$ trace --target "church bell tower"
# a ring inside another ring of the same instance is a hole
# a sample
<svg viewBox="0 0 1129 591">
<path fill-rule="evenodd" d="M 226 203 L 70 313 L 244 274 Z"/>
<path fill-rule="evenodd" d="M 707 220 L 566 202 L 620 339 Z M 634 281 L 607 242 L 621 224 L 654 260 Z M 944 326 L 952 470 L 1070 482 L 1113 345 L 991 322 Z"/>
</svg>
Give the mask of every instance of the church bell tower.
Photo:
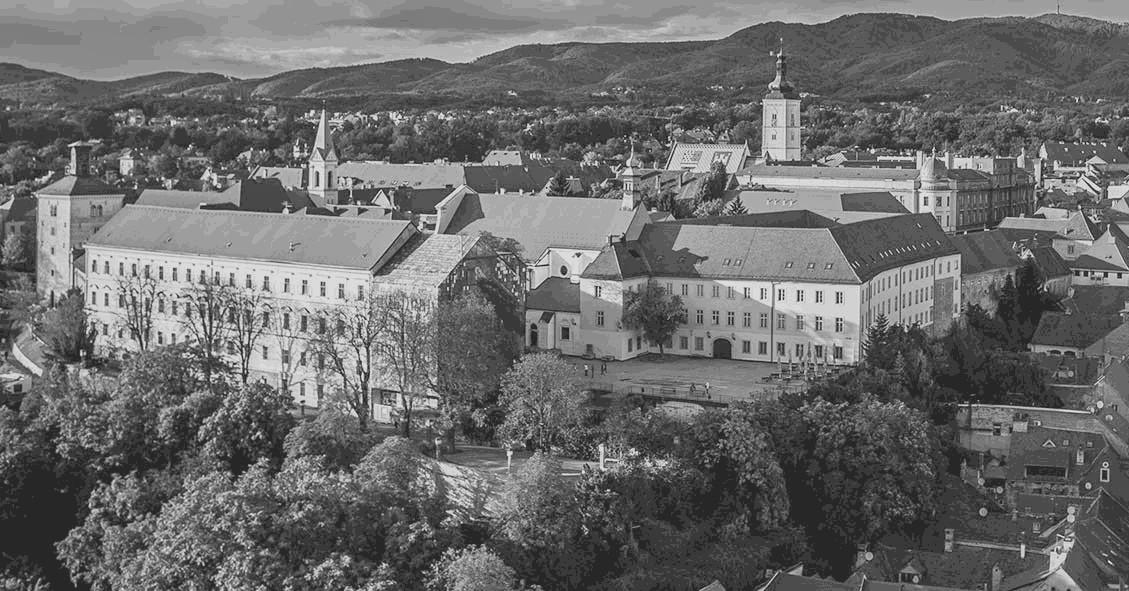
<svg viewBox="0 0 1129 591">
<path fill-rule="evenodd" d="M 314 144 L 312 148 L 308 163 L 308 192 L 312 195 L 320 198 L 325 205 L 337 205 L 337 194 L 335 174 L 338 160 L 333 143 L 326 110 L 323 108 Z"/>
<path fill-rule="evenodd" d="M 783 49 L 782 39 L 780 51 L 770 53 L 777 57 L 775 79 L 769 84 L 769 91 L 763 99 L 762 148 L 760 156 L 769 161 L 801 161 L 800 120 L 801 97 L 787 77 L 786 58 Z"/>
</svg>

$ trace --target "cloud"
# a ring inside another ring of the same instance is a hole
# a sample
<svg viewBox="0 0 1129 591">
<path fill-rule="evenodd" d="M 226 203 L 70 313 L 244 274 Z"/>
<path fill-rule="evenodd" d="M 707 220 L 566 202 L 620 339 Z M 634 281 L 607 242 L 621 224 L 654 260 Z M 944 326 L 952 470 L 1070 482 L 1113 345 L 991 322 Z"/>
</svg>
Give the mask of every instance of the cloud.
<svg viewBox="0 0 1129 591">
<path fill-rule="evenodd" d="M 387 11 L 376 17 L 330 21 L 324 24 L 330 27 L 358 27 L 384 29 L 442 30 L 456 31 L 465 30 L 480 32 L 501 32 L 505 33 L 536 30 L 543 25 L 543 21 L 523 18 L 510 18 L 479 9 L 454 8 L 447 6 L 433 6 L 411 7 L 403 6 Z"/>
<path fill-rule="evenodd" d="M 10 48 L 15 45 L 25 45 L 42 46 L 46 45 L 59 46 L 77 45 L 81 40 L 80 35 L 63 31 L 48 25 L 25 22 L 0 22 L 0 47 Z"/>
<path fill-rule="evenodd" d="M 274 71 L 320 67 L 330 67 L 358 63 L 375 61 L 385 57 L 381 51 L 337 45 L 320 45 L 301 47 L 265 47 L 253 42 L 223 42 L 216 44 L 190 45 L 182 48 L 184 54 L 199 62 L 215 62 L 236 65 L 245 65 L 267 67 Z"/>
</svg>

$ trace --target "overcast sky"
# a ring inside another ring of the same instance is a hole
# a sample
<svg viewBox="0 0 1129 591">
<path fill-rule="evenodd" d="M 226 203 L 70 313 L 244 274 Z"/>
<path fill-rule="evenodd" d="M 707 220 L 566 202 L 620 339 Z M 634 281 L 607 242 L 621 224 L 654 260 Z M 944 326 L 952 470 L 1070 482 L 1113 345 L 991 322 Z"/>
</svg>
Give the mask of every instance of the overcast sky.
<svg viewBox="0 0 1129 591">
<path fill-rule="evenodd" d="M 951 18 L 1012 15 L 1031 16 L 1055 11 L 1055 0 L 794 0 L 775 2 L 760 0 L 77 0 L 0 0 L 0 59 L 86 78 L 109 79 L 170 70 L 219 72 L 241 77 L 263 76 L 289 69 L 343 65 L 415 57 L 432 57 L 448 61 L 466 61 L 516 44 L 585 41 L 714 39 L 763 21 L 817 23 L 855 12 L 899 12 Z M 1129 0 L 1069 0 L 1063 2 L 1063 12 L 1123 22 L 1129 20 Z"/>
</svg>

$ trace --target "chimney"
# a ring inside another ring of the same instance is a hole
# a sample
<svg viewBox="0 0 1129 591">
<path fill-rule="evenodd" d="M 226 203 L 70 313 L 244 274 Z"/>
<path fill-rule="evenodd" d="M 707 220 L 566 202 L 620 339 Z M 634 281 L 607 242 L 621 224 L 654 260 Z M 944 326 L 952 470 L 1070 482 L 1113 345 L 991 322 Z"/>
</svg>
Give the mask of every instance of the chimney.
<svg viewBox="0 0 1129 591">
<path fill-rule="evenodd" d="M 1026 555 L 1026 543 L 1021 541 L 1020 544 L 1019 555 L 1020 553 L 1020 560 L 1025 559 Z"/>
<path fill-rule="evenodd" d="M 1075 460 L 1076 465 L 1081 466 L 1085 464 L 1084 448 L 1080 445 L 1076 451 L 1076 455 Z"/>
<path fill-rule="evenodd" d="M 998 563 L 993 565 L 991 573 L 991 591 L 1001 591 L 1003 576 L 1003 572 Z"/>
<path fill-rule="evenodd" d="M 944 528 L 944 552 L 949 553 L 953 552 L 954 548 L 955 530 L 952 528 Z"/>
</svg>

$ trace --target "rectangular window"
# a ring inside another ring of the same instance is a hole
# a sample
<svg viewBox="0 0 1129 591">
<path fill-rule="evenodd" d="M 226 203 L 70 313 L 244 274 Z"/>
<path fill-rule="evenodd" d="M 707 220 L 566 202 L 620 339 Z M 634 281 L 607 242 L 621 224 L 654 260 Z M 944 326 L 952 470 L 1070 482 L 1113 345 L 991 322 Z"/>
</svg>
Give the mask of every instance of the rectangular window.
<svg viewBox="0 0 1129 591">
<path fill-rule="evenodd" d="M 745 287 L 743 290 L 743 295 L 744 299 L 751 299 L 751 288 Z"/>
<path fill-rule="evenodd" d="M 844 292 L 840 291 L 836 291 L 835 294 L 835 303 L 838 304 L 843 304 L 844 302 Z"/>
<path fill-rule="evenodd" d="M 605 316 L 603 311 L 597 311 L 596 316 L 596 326 L 605 326 Z"/>
<path fill-rule="evenodd" d="M 782 342 L 778 342 L 776 345 L 776 354 L 779 358 L 783 358 L 786 354 L 786 344 Z"/>
<path fill-rule="evenodd" d="M 627 350 L 629 353 L 633 352 L 633 340 L 629 338 L 627 341 Z"/>
<path fill-rule="evenodd" d="M 699 309 L 695 313 L 696 324 L 700 325 L 704 324 L 704 314 L 703 310 Z"/>
<path fill-rule="evenodd" d="M 760 341 L 758 344 L 758 355 L 767 355 L 768 343 L 764 341 Z"/>
<path fill-rule="evenodd" d="M 300 351 L 299 354 L 299 365 L 302 366 L 306 366 L 307 364 L 307 356 L 306 351 Z"/>
<path fill-rule="evenodd" d="M 119 262 L 119 276 L 124 276 L 124 262 Z"/>
<path fill-rule="evenodd" d="M 269 276 L 265 276 L 263 277 L 262 286 L 262 290 L 268 292 L 271 290 L 270 284 L 270 280 Z"/>
<path fill-rule="evenodd" d="M 743 328 L 751 328 L 751 319 L 752 317 L 750 312 L 743 312 Z"/>
<path fill-rule="evenodd" d="M 779 313 L 777 316 L 777 328 L 783 330 L 786 326 L 786 318 L 785 314 Z"/>
<path fill-rule="evenodd" d="M 289 312 L 284 312 L 282 316 L 282 327 L 285 331 L 290 329 L 290 316 Z"/>
<path fill-rule="evenodd" d="M 358 285 L 357 288 L 357 300 L 359 301 L 363 301 L 365 297 L 365 293 L 364 286 L 362 285 Z"/>
<path fill-rule="evenodd" d="M 805 320 L 803 315 L 796 315 L 796 331 L 800 331 L 804 330 L 804 322 Z"/>
<path fill-rule="evenodd" d="M 561 340 L 566 341 L 570 340 L 570 326 L 561 326 Z"/>
<path fill-rule="evenodd" d="M 735 289 L 732 287 L 728 287 L 727 290 L 727 295 L 728 299 L 734 299 L 735 297 Z"/>
<path fill-rule="evenodd" d="M 308 315 L 301 315 L 300 320 L 299 327 L 300 325 L 300 331 L 304 332 L 308 332 Z"/>
<path fill-rule="evenodd" d="M 158 299 L 158 313 L 165 313 L 165 302 L 163 298 L 162 299 Z"/>
<path fill-rule="evenodd" d="M 694 337 L 694 349 L 697 351 L 704 351 L 704 339 L 701 337 Z"/>
<path fill-rule="evenodd" d="M 799 302 L 804 302 L 804 291 L 802 290 L 796 290 L 796 301 Z"/>
<path fill-rule="evenodd" d="M 689 349 L 688 348 L 688 337 L 684 336 L 680 336 L 679 339 L 679 348 L 683 350 Z"/>
<path fill-rule="evenodd" d="M 300 290 L 301 295 L 308 295 L 308 280 L 303 279 L 301 282 L 301 292 Z"/>
<path fill-rule="evenodd" d="M 681 295 L 684 296 L 688 296 L 688 284 L 684 283 L 682 284 L 681 285 Z"/>
<path fill-rule="evenodd" d="M 339 283 L 338 286 L 338 299 L 344 299 L 346 298 L 345 293 L 345 285 Z"/>
<path fill-rule="evenodd" d="M 327 291 L 327 286 L 325 281 L 321 281 L 320 283 L 319 281 L 319 296 L 322 297 L 326 297 Z"/>
<path fill-rule="evenodd" d="M 833 358 L 837 360 L 843 360 L 843 350 L 842 346 L 837 345 L 833 347 Z"/>
<path fill-rule="evenodd" d="M 291 281 L 289 277 L 283 279 L 283 292 L 286 293 L 290 293 L 290 289 Z"/>
<path fill-rule="evenodd" d="M 136 277 L 138 273 L 137 272 L 137 264 L 132 262 L 131 267 L 131 275 L 132 277 Z"/>
<path fill-rule="evenodd" d="M 761 313 L 759 320 L 759 327 L 763 329 L 768 327 L 768 313 Z"/>
<path fill-rule="evenodd" d="M 814 352 L 815 358 L 820 359 L 824 358 L 824 345 L 814 345 Z"/>
<path fill-rule="evenodd" d="M 594 297 L 598 299 L 602 297 L 602 286 L 596 285 L 598 286 L 594 286 Z"/>
<path fill-rule="evenodd" d="M 164 333 L 160 331 L 158 331 L 157 335 L 157 339 L 158 345 L 163 345 L 164 343 Z"/>
<path fill-rule="evenodd" d="M 795 355 L 798 360 L 803 358 L 805 354 L 805 348 L 804 344 L 795 344 Z"/>
<path fill-rule="evenodd" d="M 778 289 L 777 292 L 777 301 L 784 301 L 785 299 L 785 289 Z"/>
<path fill-rule="evenodd" d="M 264 345 L 263 345 L 261 349 L 262 359 L 265 360 L 269 359 L 269 350 L 268 346 Z"/>
<path fill-rule="evenodd" d="M 815 316 L 814 325 L 814 330 L 818 332 L 823 330 L 823 316 Z"/>
<path fill-rule="evenodd" d="M 720 286 L 714 285 L 712 287 L 712 297 L 716 298 L 719 297 L 720 290 Z"/>
<path fill-rule="evenodd" d="M 268 311 L 263 311 L 261 315 L 261 319 L 263 328 L 269 328 L 270 324 L 270 315 Z"/>
<path fill-rule="evenodd" d="M 823 303 L 824 299 L 823 292 L 822 290 L 817 290 L 815 293 L 815 302 L 818 303 Z"/>
<path fill-rule="evenodd" d="M 719 325 L 720 319 L 720 315 L 719 311 L 715 310 L 711 312 L 711 318 L 713 326 L 714 325 Z"/>
<path fill-rule="evenodd" d="M 1110 483 L 1110 469 L 1102 467 L 1099 471 L 1099 481 L 1103 483 Z"/>
<path fill-rule="evenodd" d="M 317 334 L 325 334 L 327 325 L 325 317 L 318 317 L 318 321 Z"/>
<path fill-rule="evenodd" d="M 229 272 L 227 285 L 230 287 L 235 287 L 236 283 L 235 273 L 231 272 Z"/>
<path fill-rule="evenodd" d="M 164 271 L 164 267 L 159 265 L 158 270 L 158 279 L 160 280 L 164 280 L 165 276 Z"/>
<path fill-rule="evenodd" d="M 245 288 L 250 289 L 253 287 L 253 281 L 252 276 L 251 274 L 247 274 L 245 278 Z"/>
<path fill-rule="evenodd" d="M 110 265 L 108 261 L 103 262 L 103 273 L 108 274 L 110 273 Z"/>
<path fill-rule="evenodd" d="M 728 312 L 727 313 L 727 326 L 735 326 L 735 312 L 730 311 Z"/>
<path fill-rule="evenodd" d="M 107 307 L 109 306 L 109 294 L 110 293 L 106 292 L 103 295 L 103 305 Z"/>
<path fill-rule="evenodd" d="M 702 284 L 698 284 L 697 286 L 696 284 L 696 293 L 697 297 L 703 297 L 704 293 L 704 287 Z"/>
<path fill-rule="evenodd" d="M 742 354 L 751 354 L 751 341 L 743 340 L 742 343 Z"/>
<path fill-rule="evenodd" d="M 759 299 L 763 301 L 767 300 L 768 298 L 768 289 L 766 288 L 761 288 L 760 291 L 760 295 Z"/>
<path fill-rule="evenodd" d="M 844 319 L 840 317 L 835 317 L 835 333 L 839 333 L 843 332 L 844 323 Z"/>
</svg>

